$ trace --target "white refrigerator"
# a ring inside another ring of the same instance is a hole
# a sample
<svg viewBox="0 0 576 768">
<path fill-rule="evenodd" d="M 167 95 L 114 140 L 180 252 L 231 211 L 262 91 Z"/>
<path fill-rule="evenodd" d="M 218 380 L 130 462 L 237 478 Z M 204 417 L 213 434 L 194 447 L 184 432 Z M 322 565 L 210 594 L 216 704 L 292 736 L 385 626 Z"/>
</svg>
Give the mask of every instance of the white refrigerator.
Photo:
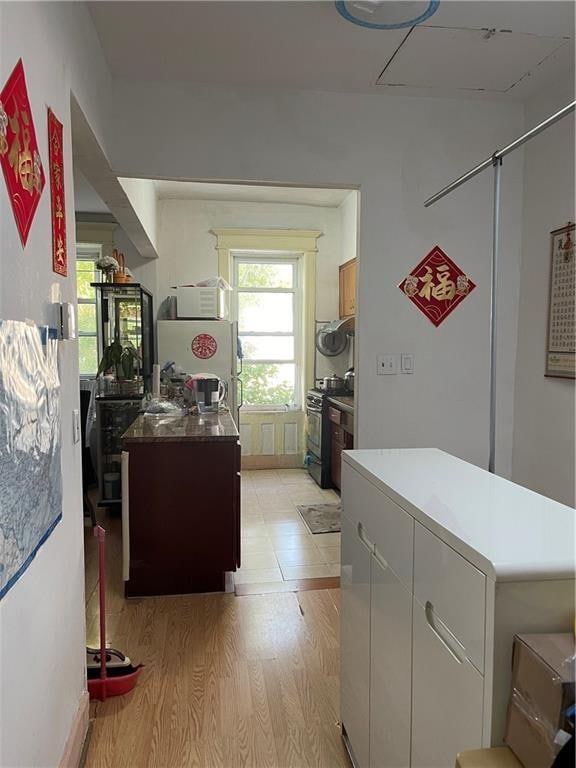
<svg viewBox="0 0 576 768">
<path fill-rule="evenodd" d="M 167 362 L 174 362 L 188 374 L 209 373 L 213 374 L 225 382 L 227 389 L 226 402 L 238 427 L 238 410 L 242 404 L 241 360 L 238 356 L 238 342 L 237 323 L 224 320 L 159 320 L 157 324 L 158 342 L 158 362 L 162 368 Z"/>
</svg>

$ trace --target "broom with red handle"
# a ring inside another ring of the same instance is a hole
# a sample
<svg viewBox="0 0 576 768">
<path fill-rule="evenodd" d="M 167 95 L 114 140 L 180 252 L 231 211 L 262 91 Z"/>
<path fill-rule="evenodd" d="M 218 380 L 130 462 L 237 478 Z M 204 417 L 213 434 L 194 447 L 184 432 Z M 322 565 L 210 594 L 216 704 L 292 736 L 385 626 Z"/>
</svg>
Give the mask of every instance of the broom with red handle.
<svg viewBox="0 0 576 768">
<path fill-rule="evenodd" d="M 104 701 L 108 695 L 113 696 L 125 694 L 134 688 L 143 665 L 133 666 L 129 665 L 114 677 L 108 677 L 107 670 L 106 623 L 106 530 L 101 526 L 97 524 L 94 528 L 94 535 L 98 541 L 99 571 L 99 610 L 100 640 L 100 671 L 99 678 L 88 679 L 88 687 L 90 698 L 95 698 Z"/>
</svg>

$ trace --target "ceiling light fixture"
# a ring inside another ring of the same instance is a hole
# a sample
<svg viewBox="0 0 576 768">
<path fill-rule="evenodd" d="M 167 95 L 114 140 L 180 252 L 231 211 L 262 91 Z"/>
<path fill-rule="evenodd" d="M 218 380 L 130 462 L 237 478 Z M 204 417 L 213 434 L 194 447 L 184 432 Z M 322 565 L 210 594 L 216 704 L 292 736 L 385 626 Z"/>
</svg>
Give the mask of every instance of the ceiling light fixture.
<svg viewBox="0 0 576 768">
<path fill-rule="evenodd" d="M 342 17 L 354 24 L 367 28 L 389 30 L 411 27 L 420 24 L 429 18 L 438 10 L 439 0 L 435 0 L 431 2 L 413 2 L 406 0 L 395 1 L 389 0 L 336 0 L 335 4 L 337 10 Z"/>
</svg>

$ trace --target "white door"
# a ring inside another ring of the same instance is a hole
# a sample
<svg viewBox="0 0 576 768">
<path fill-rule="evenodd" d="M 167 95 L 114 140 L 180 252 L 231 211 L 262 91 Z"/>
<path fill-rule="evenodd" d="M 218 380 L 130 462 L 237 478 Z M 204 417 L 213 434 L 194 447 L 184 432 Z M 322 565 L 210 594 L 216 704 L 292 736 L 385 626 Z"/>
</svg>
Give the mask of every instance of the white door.
<svg viewBox="0 0 576 768">
<path fill-rule="evenodd" d="M 412 768 L 453 768 L 457 753 L 467 749 L 477 749 L 482 747 L 483 697 L 483 678 L 465 655 L 463 647 L 442 621 L 434 614 L 430 603 L 424 606 L 414 598 L 413 607 L 413 681 L 412 704 Z"/>
<path fill-rule="evenodd" d="M 341 550 L 341 718 L 354 758 L 355 768 L 369 768 L 369 702 L 370 670 L 370 546 L 363 537 L 361 527 L 342 514 Z"/>
<path fill-rule="evenodd" d="M 410 765 L 411 673 L 412 596 L 376 549 L 372 557 L 371 619 L 370 708 L 370 768 L 406 768 Z"/>
</svg>

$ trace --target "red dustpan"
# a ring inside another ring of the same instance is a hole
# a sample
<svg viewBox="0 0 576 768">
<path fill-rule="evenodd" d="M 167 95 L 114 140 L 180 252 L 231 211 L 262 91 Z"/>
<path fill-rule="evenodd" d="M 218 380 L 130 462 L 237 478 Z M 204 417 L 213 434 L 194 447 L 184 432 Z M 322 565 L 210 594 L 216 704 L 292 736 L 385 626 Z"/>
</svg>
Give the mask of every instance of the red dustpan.
<svg viewBox="0 0 576 768">
<path fill-rule="evenodd" d="M 99 669 L 89 668 L 87 683 L 90 699 L 104 700 L 109 696 L 123 695 L 134 688 L 143 665 L 133 666 L 129 663 L 107 667 L 113 656 L 121 657 L 125 662 L 126 658 L 121 653 L 106 648 L 106 619 L 105 604 L 106 582 L 106 556 L 105 529 L 97 524 L 94 528 L 94 535 L 98 539 L 99 559 L 99 608 L 100 630 L 100 648 L 98 652 L 88 648 L 89 655 L 94 654 L 99 660 Z"/>
</svg>

